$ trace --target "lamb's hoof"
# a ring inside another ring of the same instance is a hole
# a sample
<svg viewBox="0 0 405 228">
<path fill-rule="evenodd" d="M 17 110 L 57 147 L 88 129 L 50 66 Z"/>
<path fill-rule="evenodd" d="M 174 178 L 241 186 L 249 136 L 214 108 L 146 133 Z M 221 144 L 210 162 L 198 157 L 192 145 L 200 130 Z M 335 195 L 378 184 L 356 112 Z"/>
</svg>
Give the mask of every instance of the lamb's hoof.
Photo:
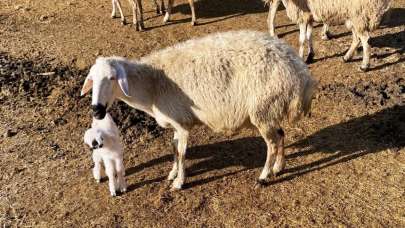
<svg viewBox="0 0 405 228">
<path fill-rule="evenodd" d="M 305 64 L 309 64 L 314 63 L 314 58 L 315 54 L 311 52 L 312 53 L 309 53 L 305 62 L 307 63 Z"/>
<path fill-rule="evenodd" d="M 363 72 L 367 72 L 369 69 L 370 65 L 368 64 L 366 65 L 362 65 L 360 66 L 360 70 Z"/>
<path fill-rule="evenodd" d="M 321 39 L 325 41 L 330 40 L 332 37 L 330 33 L 328 32 L 326 32 L 326 33 L 322 35 Z"/>
</svg>

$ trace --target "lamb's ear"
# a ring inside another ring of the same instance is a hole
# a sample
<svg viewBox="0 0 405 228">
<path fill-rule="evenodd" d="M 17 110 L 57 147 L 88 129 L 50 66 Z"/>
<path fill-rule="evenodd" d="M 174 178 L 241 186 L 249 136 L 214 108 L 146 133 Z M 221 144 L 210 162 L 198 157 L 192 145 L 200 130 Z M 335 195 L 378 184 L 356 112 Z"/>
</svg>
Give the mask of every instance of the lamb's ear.
<svg viewBox="0 0 405 228">
<path fill-rule="evenodd" d="M 128 83 L 127 74 L 124 68 L 121 64 L 116 64 L 116 68 L 115 66 L 117 76 L 117 80 L 120 87 L 125 96 L 126 96 L 130 97 L 129 92 L 129 88 Z"/>
<path fill-rule="evenodd" d="M 81 90 L 81 95 L 79 96 L 82 96 L 89 92 L 92 88 L 93 84 L 93 80 L 90 77 L 90 75 L 88 75 L 85 80 L 83 86 Z"/>
</svg>

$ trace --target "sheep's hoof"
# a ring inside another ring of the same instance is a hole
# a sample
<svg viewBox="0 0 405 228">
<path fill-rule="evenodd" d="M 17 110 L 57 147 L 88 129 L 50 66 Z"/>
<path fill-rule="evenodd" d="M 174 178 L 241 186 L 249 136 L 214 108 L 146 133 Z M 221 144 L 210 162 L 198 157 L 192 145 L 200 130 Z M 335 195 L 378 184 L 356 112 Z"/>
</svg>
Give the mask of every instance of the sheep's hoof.
<svg viewBox="0 0 405 228">
<path fill-rule="evenodd" d="M 111 192 L 111 196 L 114 197 L 116 196 L 116 192 Z"/>
<path fill-rule="evenodd" d="M 261 179 L 260 178 L 258 179 L 257 180 L 254 186 L 254 189 L 257 189 L 268 186 L 270 182 L 270 179 L 269 178 Z"/>
<path fill-rule="evenodd" d="M 360 66 L 360 70 L 363 72 L 367 72 L 369 69 L 370 65 L 368 64 L 366 65 L 362 65 Z"/>
<path fill-rule="evenodd" d="M 328 32 L 327 32 L 323 34 L 321 38 L 321 39 L 326 41 L 331 39 L 332 37 L 330 33 Z"/>
<path fill-rule="evenodd" d="M 163 20 L 163 23 L 167 23 L 171 20 L 168 18 L 170 18 L 169 14 L 166 12 L 165 16 Z"/>
<path fill-rule="evenodd" d="M 125 187 L 124 187 L 120 189 L 121 193 L 123 193 L 127 192 L 127 188 Z"/>
<path fill-rule="evenodd" d="M 94 179 L 97 181 L 95 182 L 99 184 L 100 183 L 100 179 Z"/>
<path fill-rule="evenodd" d="M 121 23 L 122 26 L 125 26 L 126 24 L 126 20 L 122 20 Z"/>
<path fill-rule="evenodd" d="M 181 181 L 177 179 L 175 179 L 172 184 L 172 186 L 171 190 L 174 191 L 180 190 L 182 189 L 182 185 L 183 185 L 182 181 Z"/>
<path fill-rule="evenodd" d="M 111 16 L 112 19 L 115 19 L 116 17 L 113 13 Z"/>
<path fill-rule="evenodd" d="M 196 26 L 197 24 L 197 22 L 196 21 L 192 21 L 191 24 L 191 26 Z"/>
<path fill-rule="evenodd" d="M 305 60 L 306 64 L 308 64 L 314 63 L 314 58 L 315 54 L 312 52 L 310 52 L 307 57 L 306 62 Z"/>
</svg>

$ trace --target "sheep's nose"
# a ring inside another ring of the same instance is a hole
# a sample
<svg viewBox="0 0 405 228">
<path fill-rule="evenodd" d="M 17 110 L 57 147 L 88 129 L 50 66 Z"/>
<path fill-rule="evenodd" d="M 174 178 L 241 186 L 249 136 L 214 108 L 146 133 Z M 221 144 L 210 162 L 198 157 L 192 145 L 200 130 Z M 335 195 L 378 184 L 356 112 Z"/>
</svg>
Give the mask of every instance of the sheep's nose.
<svg viewBox="0 0 405 228">
<path fill-rule="evenodd" d="M 103 144 L 97 144 L 99 143 L 95 140 L 93 140 L 92 143 L 92 149 L 98 149 L 103 147 Z"/>
<path fill-rule="evenodd" d="M 95 118 L 100 120 L 104 118 L 106 114 L 106 107 L 104 105 L 98 104 L 96 105 L 92 105 L 93 114 L 93 118 L 94 116 Z"/>
</svg>

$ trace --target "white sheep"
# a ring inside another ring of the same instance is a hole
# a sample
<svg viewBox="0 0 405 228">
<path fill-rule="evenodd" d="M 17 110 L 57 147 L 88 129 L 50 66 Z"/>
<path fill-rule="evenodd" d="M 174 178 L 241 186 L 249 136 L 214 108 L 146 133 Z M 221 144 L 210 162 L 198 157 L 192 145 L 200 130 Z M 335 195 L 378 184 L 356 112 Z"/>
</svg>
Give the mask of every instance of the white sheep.
<svg viewBox="0 0 405 228">
<path fill-rule="evenodd" d="M 101 178 L 101 162 L 104 163 L 106 175 L 108 176 L 109 182 L 109 189 L 112 196 L 116 196 L 116 189 L 126 193 L 125 170 L 123 163 L 123 148 L 119 136 L 119 131 L 111 116 L 107 113 L 104 118 L 100 120 L 93 117 L 92 127 L 85 132 L 84 138 L 84 142 L 93 149 L 92 157 L 94 162 L 93 175 L 97 182 L 99 183 Z"/>
<path fill-rule="evenodd" d="M 81 93 L 83 95 L 92 89 L 92 100 L 93 116 L 98 119 L 102 118 L 115 99 L 121 100 L 136 109 L 141 110 L 154 117 L 160 126 L 174 128 L 174 145 L 177 150 L 173 167 L 168 177 L 169 180 L 173 180 L 172 189 L 180 189 L 185 181 L 185 156 L 189 132 L 192 126 L 204 123 L 216 132 L 227 131 L 232 132 L 244 127 L 253 127 L 257 128 L 267 144 L 267 157 L 265 165 L 259 178 L 260 182 L 266 181 L 270 172 L 277 174 L 281 172 L 285 164 L 283 139 L 284 135 L 280 125 L 283 119 L 294 121 L 309 112 L 316 83 L 312 78 L 306 65 L 290 46 L 281 40 L 271 37 L 267 34 L 253 31 L 232 31 L 209 35 L 203 38 L 193 39 L 153 53 L 138 60 L 131 61 L 120 57 L 98 58 L 92 67 L 84 83 Z"/>
<path fill-rule="evenodd" d="M 134 24 L 136 31 L 140 31 L 144 30 L 143 13 L 142 2 L 141 0 L 128 0 L 128 1 L 132 8 L 133 18 L 133 26 Z M 117 7 L 120 14 L 120 15 L 122 23 L 123 25 L 127 24 L 121 7 L 120 0 L 112 0 L 112 10 L 111 17 L 114 18 L 116 17 L 116 9 Z M 159 5 L 156 0 L 154 0 L 154 3 L 156 7 L 156 10 L 157 14 L 161 14 L 165 11 L 164 0 L 161 0 L 161 4 Z"/>
<path fill-rule="evenodd" d="M 361 40 L 363 48 L 363 60 L 360 69 L 365 72 L 370 66 L 370 48 L 368 42 L 370 32 L 377 28 L 381 21 L 385 12 L 389 9 L 390 0 L 303 0 L 282 0 L 282 1 L 286 8 L 288 17 L 294 21 L 298 21 L 300 29 L 300 36 L 299 40 L 300 44 L 299 54 L 303 58 L 304 43 L 307 38 L 309 50 L 307 62 L 312 62 L 314 55 L 312 40 L 312 23 L 313 21 L 325 23 L 331 25 L 344 23 L 352 32 L 353 40 L 349 49 L 343 58 L 345 62 L 349 61 L 352 57 Z"/>
<path fill-rule="evenodd" d="M 268 25 L 269 32 L 271 36 L 277 36 L 275 33 L 275 28 L 274 23 L 277 10 L 281 2 L 281 0 L 264 0 L 265 3 L 269 5 L 269 12 L 267 21 Z M 323 27 L 321 35 L 321 39 L 324 40 L 329 40 L 331 37 L 330 30 L 329 32 L 329 27 L 327 24 L 323 24 Z M 298 24 L 299 19 L 298 21 L 293 21 Z"/>
</svg>

